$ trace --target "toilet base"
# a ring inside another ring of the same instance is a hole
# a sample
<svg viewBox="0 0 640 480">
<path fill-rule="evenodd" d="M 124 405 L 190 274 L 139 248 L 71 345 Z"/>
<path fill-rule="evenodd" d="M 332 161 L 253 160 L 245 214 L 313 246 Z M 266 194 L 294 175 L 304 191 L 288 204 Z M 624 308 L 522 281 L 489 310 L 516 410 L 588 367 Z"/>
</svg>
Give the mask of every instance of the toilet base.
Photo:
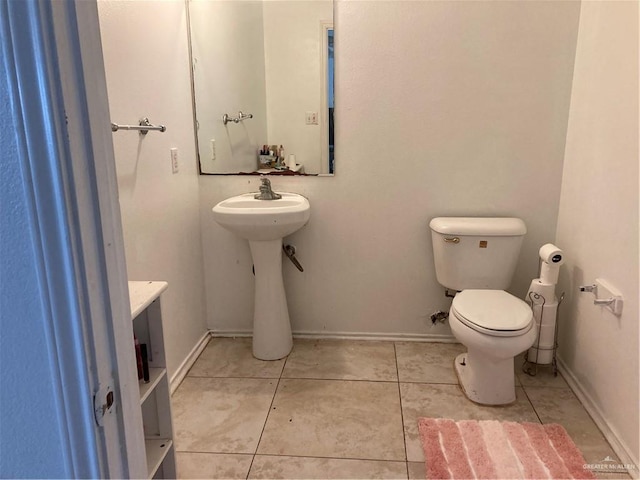
<svg viewBox="0 0 640 480">
<path fill-rule="evenodd" d="M 478 352 L 470 351 L 457 356 L 454 361 L 454 368 L 463 392 L 468 399 L 479 404 L 492 406 L 507 405 L 516 401 L 514 373 L 514 358 L 498 359 L 488 357 Z"/>
</svg>

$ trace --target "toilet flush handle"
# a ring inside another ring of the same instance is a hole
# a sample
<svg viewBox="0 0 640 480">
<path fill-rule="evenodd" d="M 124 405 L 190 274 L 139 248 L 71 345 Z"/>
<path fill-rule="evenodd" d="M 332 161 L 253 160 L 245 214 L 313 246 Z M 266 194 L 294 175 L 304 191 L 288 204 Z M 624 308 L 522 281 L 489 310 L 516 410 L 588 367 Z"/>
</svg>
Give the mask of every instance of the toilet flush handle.
<svg viewBox="0 0 640 480">
<path fill-rule="evenodd" d="M 450 243 L 458 244 L 460 242 L 460 238 L 458 237 L 445 237 L 444 240 L 445 242 Z"/>
</svg>

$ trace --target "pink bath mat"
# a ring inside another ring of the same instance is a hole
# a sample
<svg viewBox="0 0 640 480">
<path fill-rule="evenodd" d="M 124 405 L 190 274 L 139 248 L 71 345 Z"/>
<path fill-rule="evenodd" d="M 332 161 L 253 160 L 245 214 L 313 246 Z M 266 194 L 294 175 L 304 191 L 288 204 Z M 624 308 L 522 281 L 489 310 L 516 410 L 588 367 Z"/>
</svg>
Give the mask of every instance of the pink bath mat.
<svg viewBox="0 0 640 480">
<path fill-rule="evenodd" d="M 555 424 L 544 425 L 525 422 L 502 422 L 494 420 L 481 421 L 471 420 L 455 421 L 447 419 L 419 418 L 419 431 L 425 456 L 427 479 L 592 479 L 596 478 L 592 472 L 584 469 L 585 461 L 581 453 L 562 426 Z"/>
</svg>

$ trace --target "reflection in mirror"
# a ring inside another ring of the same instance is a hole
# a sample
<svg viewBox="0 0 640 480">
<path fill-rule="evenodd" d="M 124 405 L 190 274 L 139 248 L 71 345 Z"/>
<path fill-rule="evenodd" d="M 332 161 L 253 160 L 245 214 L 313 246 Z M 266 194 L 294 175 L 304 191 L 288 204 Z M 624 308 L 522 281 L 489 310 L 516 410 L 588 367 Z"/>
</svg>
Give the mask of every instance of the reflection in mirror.
<svg viewBox="0 0 640 480">
<path fill-rule="evenodd" d="M 188 7 L 193 79 L 193 90 L 197 148 L 201 174 L 259 173 L 325 175 L 334 173 L 333 117 L 334 105 L 333 84 L 334 72 L 333 2 L 329 0 L 187 0 Z"/>
</svg>

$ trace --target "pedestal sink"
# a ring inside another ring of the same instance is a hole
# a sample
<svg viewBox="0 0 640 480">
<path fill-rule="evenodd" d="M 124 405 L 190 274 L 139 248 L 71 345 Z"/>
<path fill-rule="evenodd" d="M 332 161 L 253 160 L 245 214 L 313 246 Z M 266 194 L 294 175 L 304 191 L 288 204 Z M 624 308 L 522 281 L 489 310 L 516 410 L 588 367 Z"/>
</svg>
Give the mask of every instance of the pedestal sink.
<svg viewBox="0 0 640 480">
<path fill-rule="evenodd" d="M 223 200 L 213 208 L 214 219 L 224 228 L 249 241 L 255 272 L 255 290 L 253 336 L 253 355 L 260 360 L 276 360 L 288 355 L 292 347 L 292 335 L 282 275 L 282 238 L 296 231 L 306 224 L 310 216 L 310 204 L 306 198 L 295 193 L 277 192 L 283 197 L 275 200 L 259 200 L 254 198 L 254 193 L 243 194 Z"/>
</svg>

